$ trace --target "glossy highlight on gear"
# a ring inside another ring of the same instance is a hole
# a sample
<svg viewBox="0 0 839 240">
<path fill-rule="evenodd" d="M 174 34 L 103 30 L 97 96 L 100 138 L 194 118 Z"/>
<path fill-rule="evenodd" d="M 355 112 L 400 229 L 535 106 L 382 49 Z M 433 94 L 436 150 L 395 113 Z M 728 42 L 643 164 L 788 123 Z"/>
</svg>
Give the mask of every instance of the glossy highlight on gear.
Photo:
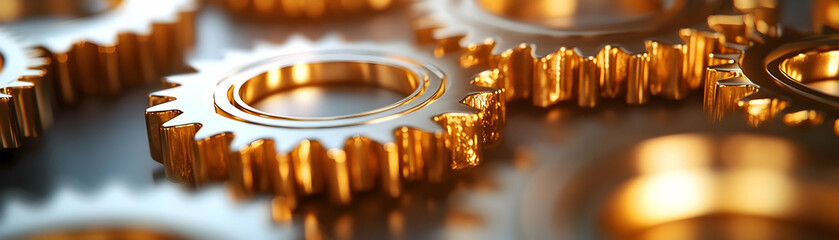
<svg viewBox="0 0 839 240">
<path fill-rule="evenodd" d="M 52 120 L 52 110 L 46 84 L 49 84 L 45 69 L 49 61 L 41 56 L 45 55 L 39 50 L 27 45 L 20 40 L 5 32 L 0 29 L 0 149 L 19 147 L 25 137 L 36 137 L 40 135 L 43 129 L 49 126 Z"/>
<path fill-rule="evenodd" d="M 146 113 L 152 157 L 164 164 L 167 176 L 172 180 L 202 183 L 214 181 L 229 181 L 244 193 L 267 192 L 292 198 L 326 192 L 334 202 L 349 203 L 352 193 L 378 188 L 393 196 L 400 195 L 403 182 L 441 181 L 449 170 L 479 165 L 484 147 L 498 143 L 504 122 L 504 103 L 500 90 L 470 85 L 468 75 L 458 68 L 447 65 L 431 65 L 425 56 L 408 46 L 399 45 L 391 46 L 392 52 L 383 52 L 374 44 L 309 43 L 302 40 L 278 49 L 262 49 L 252 53 L 230 54 L 224 62 L 196 64 L 197 73 L 171 77 L 167 80 L 171 88 L 150 94 L 150 107 Z M 404 93 L 407 97 L 395 103 L 372 111 L 332 117 L 298 117 L 268 113 L 252 107 L 253 102 L 274 93 L 301 86 L 342 85 L 376 86 Z"/>
</svg>

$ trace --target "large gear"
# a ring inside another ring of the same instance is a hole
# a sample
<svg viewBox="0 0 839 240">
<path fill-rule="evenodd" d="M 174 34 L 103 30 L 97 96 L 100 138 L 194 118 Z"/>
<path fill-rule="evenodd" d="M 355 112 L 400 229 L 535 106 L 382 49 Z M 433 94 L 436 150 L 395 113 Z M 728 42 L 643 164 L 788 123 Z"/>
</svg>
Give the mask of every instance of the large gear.
<svg viewBox="0 0 839 240">
<path fill-rule="evenodd" d="M 193 41 L 193 21 L 196 5 L 193 0 L 124 0 L 105 2 L 112 5 L 101 12 L 67 20 L 23 21 L 10 25 L 8 29 L 48 51 L 52 61 L 51 75 L 56 83 L 56 91 L 62 102 L 71 103 L 78 101 L 80 93 L 89 94 L 116 94 L 125 86 L 157 81 L 161 76 L 184 68 L 185 53 Z M 63 9 L 45 4 L 37 7 L 51 9 Z M 74 5 L 63 1 L 62 4 Z"/>
<path fill-rule="evenodd" d="M 715 16 L 709 19 L 709 25 L 724 34 L 729 46 L 740 51 L 735 54 L 712 54 L 712 61 L 719 64 L 708 68 L 705 91 L 704 107 L 712 119 L 718 121 L 735 110 L 742 109 L 753 126 L 763 124 L 780 115 L 786 124 L 794 126 L 809 125 L 819 125 L 825 122 L 831 124 L 834 131 L 839 135 L 839 99 L 835 80 L 837 76 L 834 62 L 839 51 L 835 50 L 839 42 L 839 36 L 829 31 L 822 34 L 802 34 L 790 29 L 780 29 L 776 26 L 761 29 L 760 26 L 773 26 L 769 24 L 760 24 L 760 16 L 753 14 L 735 16 Z"/>
<path fill-rule="evenodd" d="M 601 1 L 529 1 L 524 3 L 510 1 L 437 0 L 418 1 L 414 6 L 420 16 L 414 24 L 420 42 L 430 42 L 436 45 L 435 54 L 462 53 L 460 61 L 463 66 L 484 65 L 493 68 L 481 74 L 480 81 L 487 85 L 501 87 L 506 90 L 507 100 L 531 99 L 536 106 L 549 106 L 565 100 L 576 100 L 579 106 L 595 107 L 601 99 L 624 97 L 628 104 L 646 103 L 651 95 L 671 99 L 683 99 L 689 90 L 701 87 L 708 54 L 720 50 L 722 46 L 718 34 L 685 27 L 701 28 L 707 16 L 713 12 L 728 10 L 721 1 L 710 0 L 646 1 L 617 1 L 619 6 L 613 6 Z M 577 10 L 581 15 L 592 16 L 586 12 L 595 8 L 616 11 L 615 15 L 624 11 L 638 11 L 634 18 L 610 19 L 614 16 L 596 16 L 615 21 L 606 23 L 594 22 L 590 19 L 574 19 Z M 670 45 L 663 42 L 678 42 L 680 37 L 684 44 Z M 567 9 L 566 13 L 556 9 Z"/>
<path fill-rule="evenodd" d="M 42 129 L 50 125 L 52 118 L 52 110 L 48 99 L 45 93 L 46 76 L 45 67 L 47 60 L 41 57 L 40 51 L 24 44 L 0 29 L 0 149 L 7 148 L 14 148 L 20 146 L 24 137 L 36 137 L 41 133 Z"/>
<path fill-rule="evenodd" d="M 434 58 L 408 45 L 347 44 L 333 38 L 316 43 L 296 39 L 278 49 L 264 49 L 251 53 L 230 54 L 224 62 L 195 63 L 198 73 L 169 77 L 171 88 L 150 94 L 150 106 L 146 113 L 152 156 L 163 163 L 168 177 L 173 180 L 202 182 L 214 180 L 229 180 L 246 192 L 271 192 L 292 197 L 328 192 L 333 201 L 343 203 L 349 202 L 352 192 L 369 190 L 377 186 L 394 196 L 400 193 L 402 183 L 421 180 L 440 181 L 448 170 L 476 165 L 481 161 L 483 148 L 498 142 L 504 121 L 504 103 L 499 90 L 469 84 L 470 74 L 453 64 L 431 65 Z M 275 92 L 302 86 L 342 84 L 363 85 L 386 88 L 403 94 L 405 98 L 388 106 L 362 113 L 325 117 L 300 117 L 272 114 L 252 107 L 255 101 Z"/>
<path fill-rule="evenodd" d="M 267 19 L 274 18 L 284 18 L 288 19 L 301 18 L 317 19 L 318 18 L 333 18 L 337 16 L 345 16 L 368 12 L 385 10 L 404 1 L 402 0 L 306 0 L 304 1 L 296 0 L 215 0 L 234 13 L 247 16 Z"/>
<path fill-rule="evenodd" d="M 63 188 L 56 192 L 42 204 L 34 204 L 24 195 L 6 191 L 3 203 L 3 210 L 0 219 L 0 238 L 5 239 L 255 239 L 295 239 L 294 232 L 287 226 L 278 226 L 271 220 L 270 205 L 254 203 L 245 204 L 233 202 L 224 188 L 205 189 L 198 193 L 192 194 L 173 184 L 164 184 L 140 191 L 132 190 L 122 185 L 109 185 L 92 196 L 70 188 Z M 230 220 L 235 220 L 237 224 L 231 225 Z"/>
</svg>

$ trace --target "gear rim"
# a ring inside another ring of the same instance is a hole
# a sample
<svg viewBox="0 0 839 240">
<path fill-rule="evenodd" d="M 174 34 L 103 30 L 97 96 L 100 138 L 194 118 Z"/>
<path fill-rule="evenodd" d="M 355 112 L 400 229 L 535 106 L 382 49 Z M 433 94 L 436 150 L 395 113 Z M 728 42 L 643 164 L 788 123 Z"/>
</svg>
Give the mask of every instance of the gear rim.
<svg viewBox="0 0 839 240">
<path fill-rule="evenodd" d="M 49 88 L 46 76 L 47 59 L 40 57 L 42 53 L 17 39 L 3 30 L 0 30 L 0 110 L 3 116 L 0 120 L 0 149 L 7 148 L 15 148 L 21 146 L 24 137 L 36 137 L 41 134 L 42 130 L 50 125 L 52 120 L 52 110 L 49 98 L 46 93 Z"/>
<path fill-rule="evenodd" d="M 481 87 L 469 83 L 466 73 L 459 68 L 455 71 L 429 72 L 434 74 L 446 72 L 444 91 L 426 91 L 425 95 L 433 95 L 433 101 L 423 103 L 407 114 L 389 116 L 377 122 L 346 127 L 295 129 L 239 122 L 229 114 L 209 103 L 216 94 L 214 81 L 201 82 L 196 79 L 215 78 L 229 73 L 223 62 L 250 63 L 273 57 L 314 50 L 321 53 L 332 51 L 373 52 L 388 58 L 406 59 L 416 63 L 428 64 L 433 58 L 411 46 L 390 44 L 395 52 L 382 52 L 380 46 L 367 43 L 341 43 L 334 38 L 315 43 L 297 39 L 277 49 L 258 49 L 256 53 L 232 53 L 222 62 L 196 64 L 197 73 L 169 77 L 171 88 L 150 94 L 150 108 L 145 112 L 153 158 L 163 163 L 169 178 L 176 181 L 193 181 L 200 184 L 216 181 L 231 181 L 244 195 L 256 192 L 268 192 L 293 198 L 326 192 L 334 202 L 345 204 L 351 200 L 352 192 L 368 191 L 377 187 L 392 196 L 400 195 L 402 182 L 425 181 L 436 182 L 444 178 L 450 168 L 462 168 L 479 164 L 483 147 L 497 143 L 500 139 L 500 130 L 503 125 L 504 105 L 500 95 L 503 90 Z M 200 97 L 185 95 L 188 89 L 205 89 L 193 92 L 205 95 Z"/>
</svg>

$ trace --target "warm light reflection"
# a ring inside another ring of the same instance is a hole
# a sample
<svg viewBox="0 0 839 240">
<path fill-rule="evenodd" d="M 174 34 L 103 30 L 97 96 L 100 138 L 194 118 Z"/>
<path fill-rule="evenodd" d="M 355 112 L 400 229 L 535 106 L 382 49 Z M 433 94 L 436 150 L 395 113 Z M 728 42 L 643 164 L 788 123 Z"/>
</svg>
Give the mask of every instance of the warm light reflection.
<svg viewBox="0 0 839 240">
<path fill-rule="evenodd" d="M 822 204 L 827 199 L 837 199 L 837 194 L 829 195 L 825 193 L 839 189 L 822 188 L 818 191 L 811 191 L 813 183 L 799 179 L 796 175 L 802 153 L 796 145 L 788 140 L 763 135 L 741 134 L 721 136 L 697 134 L 684 134 L 647 140 L 638 145 L 629 157 L 632 177 L 622 184 L 609 196 L 602 215 L 611 236 L 640 236 L 644 239 L 688 239 L 702 229 L 703 225 L 692 225 L 678 222 L 687 221 L 698 221 L 714 216 L 745 216 L 772 219 L 808 224 L 812 221 L 839 227 L 839 222 L 834 222 L 835 217 L 825 218 L 819 216 L 819 211 L 832 212 L 839 211 L 833 206 Z M 659 230 L 658 226 L 669 226 Z M 651 232 L 646 231 L 650 229 L 657 229 Z"/>
<path fill-rule="evenodd" d="M 478 6 L 491 13 L 496 15 L 518 21 L 539 24 L 551 28 L 587 27 L 608 25 L 632 21 L 648 17 L 664 9 L 665 5 L 664 1 L 636 0 L 530 0 L 525 1 L 517 0 L 476 0 Z"/>
<path fill-rule="evenodd" d="M 839 50 L 813 50 L 801 53 L 783 60 L 779 66 L 782 72 L 790 78 L 800 82 L 808 87 L 833 96 L 839 96 Z"/>
</svg>

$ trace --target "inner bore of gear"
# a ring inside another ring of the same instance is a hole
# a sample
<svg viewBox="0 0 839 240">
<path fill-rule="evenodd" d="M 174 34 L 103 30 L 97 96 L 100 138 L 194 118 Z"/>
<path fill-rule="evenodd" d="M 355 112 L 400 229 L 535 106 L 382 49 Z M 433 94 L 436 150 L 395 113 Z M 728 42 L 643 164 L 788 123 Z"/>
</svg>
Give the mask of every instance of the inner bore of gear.
<svg viewBox="0 0 839 240">
<path fill-rule="evenodd" d="M 66 18 L 79 18 L 103 13 L 120 5 L 123 0 L 3 0 L 3 9 L 0 9 L 0 23 L 10 22 L 26 18 L 55 18 L 59 19 Z"/>
<path fill-rule="evenodd" d="M 445 89 L 445 79 L 440 71 L 424 64 L 397 57 L 383 56 L 368 52 L 338 51 L 313 55 L 304 53 L 268 59 L 236 71 L 242 74 L 231 74 L 217 85 L 215 92 L 216 106 L 234 119 L 263 125 L 296 128 L 310 128 L 337 127 L 374 122 L 413 111 L 436 99 Z M 337 86 L 375 87 L 392 91 L 405 98 L 385 106 L 366 111 L 343 114 L 332 113 L 328 116 L 294 116 L 264 111 L 263 101 L 270 96 L 297 88 L 311 86 Z"/>
<path fill-rule="evenodd" d="M 288 119 L 315 120 L 327 118 L 342 118 L 382 111 L 402 102 L 419 87 L 418 76 L 408 69 L 397 66 L 368 62 L 339 61 L 301 63 L 272 69 L 244 82 L 236 92 L 249 109 L 254 109 L 256 113 L 272 115 Z"/>
<path fill-rule="evenodd" d="M 794 80 L 801 84 L 791 84 L 793 87 L 802 85 L 830 96 L 839 97 L 839 50 L 830 48 L 835 48 L 835 46 L 825 46 L 819 48 L 785 54 L 785 57 L 772 61 L 773 65 L 767 66 L 771 68 L 778 68 L 785 77 Z"/>
<path fill-rule="evenodd" d="M 553 29 L 581 29 L 594 28 L 636 22 L 649 22 L 656 16 L 675 7 L 683 5 L 684 0 L 585 0 L 568 0 L 564 1 L 546 0 L 521 1 L 517 0 L 476 0 L 477 5 L 484 10 L 493 14 L 510 20 L 539 25 Z"/>
</svg>

